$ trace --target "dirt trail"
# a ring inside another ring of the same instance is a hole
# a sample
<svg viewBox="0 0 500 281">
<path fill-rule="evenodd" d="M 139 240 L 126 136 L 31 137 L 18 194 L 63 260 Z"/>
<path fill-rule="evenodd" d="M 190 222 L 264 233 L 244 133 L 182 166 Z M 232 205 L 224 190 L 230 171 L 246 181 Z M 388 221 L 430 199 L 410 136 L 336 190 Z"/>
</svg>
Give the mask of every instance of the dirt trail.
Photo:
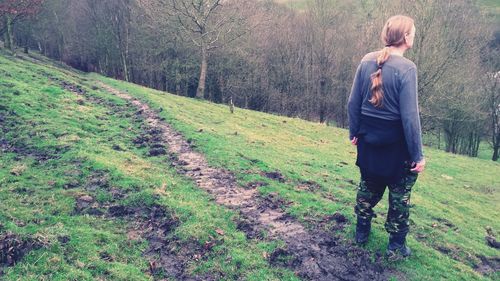
<svg viewBox="0 0 500 281">
<path fill-rule="evenodd" d="M 238 227 L 252 239 L 258 232 L 266 231 L 271 239 L 282 239 L 286 244 L 286 248 L 275 251 L 269 258 L 271 264 L 278 266 L 285 266 L 296 272 L 302 278 L 312 280 L 387 280 L 392 276 L 396 276 L 399 280 L 404 279 L 402 274 L 382 266 L 380 262 L 371 263 L 371 256 L 368 252 L 326 232 L 320 230 L 308 231 L 298 222 L 277 207 L 264 203 L 256 188 L 252 189 L 240 187 L 232 173 L 223 169 L 218 169 L 210 167 L 206 159 L 201 153 L 195 152 L 181 134 L 177 132 L 167 123 L 162 120 L 155 111 L 146 104 L 125 93 L 100 82 L 100 87 L 113 94 L 132 103 L 143 117 L 150 128 L 160 134 L 171 156 L 172 162 L 179 172 L 184 174 L 196 182 L 197 186 L 212 194 L 217 203 L 240 212 L 242 219 Z"/>
</svg>

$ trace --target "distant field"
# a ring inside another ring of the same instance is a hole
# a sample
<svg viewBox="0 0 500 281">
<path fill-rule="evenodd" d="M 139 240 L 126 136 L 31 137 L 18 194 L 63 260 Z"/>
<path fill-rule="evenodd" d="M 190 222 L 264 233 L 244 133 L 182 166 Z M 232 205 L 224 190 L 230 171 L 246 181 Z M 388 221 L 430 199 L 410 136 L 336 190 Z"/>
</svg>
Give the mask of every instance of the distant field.
<svg viewBox="0 0 500 281">
<path fill-rule="evenodd" d="M 500 18 L 500 1 L 496 0 L 479 0 L 478 2 L 480 6 L 482 6 L 485 10 L 486 12 L 495 16 L 498 21 Z"/>
<path fill-rule="evenodd" d="M 482 7 L 487 14 L 491 14 L 493 16 L 498 20 L 500 19 L 500 1 L 496 0 L 478 0 L 477 3 L 478 3 L 480 7 Z M 276 2 L 282 4 L 284 4 L 296 9 L 304 9 L 308 3 L 310 3 L 314 0 L 273 0 Z"/>
</svg>

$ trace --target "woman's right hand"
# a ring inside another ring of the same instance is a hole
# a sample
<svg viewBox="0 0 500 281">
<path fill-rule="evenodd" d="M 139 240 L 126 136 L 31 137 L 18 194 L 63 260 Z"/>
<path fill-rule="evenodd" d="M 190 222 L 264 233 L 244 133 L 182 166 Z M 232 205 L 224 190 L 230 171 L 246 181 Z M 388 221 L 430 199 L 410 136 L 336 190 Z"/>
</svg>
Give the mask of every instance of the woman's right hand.
<svg viewBox="0 0 500 281">
<path fill-rule="evenodd" d="M 415 167 L 411 169 L 411 171 L 416 173 L 420 173 L 425 169 L 426 161 L 424 157 L 422 160 L 415 164 Z"/>
<path fill-rule="evenodd" d="M 353 137 L 353 139 L 351 141 L 352 145 L 355 145 L 356 146 L 358 142 L 358 138 L 357 137 Z"/>
</svg>

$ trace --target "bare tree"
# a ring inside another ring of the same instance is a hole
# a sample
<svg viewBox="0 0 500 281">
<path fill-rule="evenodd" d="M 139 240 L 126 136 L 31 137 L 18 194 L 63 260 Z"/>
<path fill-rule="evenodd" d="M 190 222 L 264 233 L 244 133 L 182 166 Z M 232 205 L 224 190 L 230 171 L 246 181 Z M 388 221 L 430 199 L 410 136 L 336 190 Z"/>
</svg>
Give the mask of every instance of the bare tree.
<svg viewBox="0 0 500 281">
<path fill-rule="evenodd" d="M 490 81 L 489 93 L 488 98 L 488 102 L 490 111 L 491 125 L 491 144 L 493 151 L 492 157 L 492 161 L 497 161 L 500 157 L 499 151 L 500 149 L 500 91 L 499 87 L 500 83 L 500 72 L 497 72 L 493 77 L 494 81 Z"/>
<path fill-rule="evenodd" d="M 170 0 L 174 14 L 183 31 L 183 33 L 195 46 L 199 48 L 201 54 L 200 71 L 199 79 L 196 94 L 197 98 L 203 98 L 205 93 L 206 80 L 209 56 L 211 51 L 228 43 L 243 35 L 247 31 L 243 29 L 244 25 L 244 19 L 239 12 L 240 9 L 244 9 L 244 1 L 202 0 Z"/>
<path fill-rule="evenodd" d="M 318 109 L 319 122 L 322 123 L 326 121 L 327 109 L 327 103 L 332 93 L 332 69 L 336 67 L 336 61 L 334 61 L 334 54 L 336 50 L 336 45 L 334 41 L 336 33 L 335 27 L 338 10 L 336 10 L 331 1 L 325 0 L 314 0 L 309 6 L 307 10 L 307 25 L 308 37 L 312 57 L 314 78 L 315 84 L 313 88 L 316 89 L 317 94 L 315 100 L 318 100 Z"/>
<path fill-rule="evenodd" d="M 486 103 L 485 103 L 488 113 L 490 124 L 489 128 L 490 134 L 490 144 L 493 150 L 492 161 L 497 161 L 500 157 L 499 153 L 500 147 L 500 84 L 500 71 L 495 73 L 491 72 L 486 74 L 481 81 L 482 88 L 484 91 L 486 99 L 485 98 Z"/>
</svg>

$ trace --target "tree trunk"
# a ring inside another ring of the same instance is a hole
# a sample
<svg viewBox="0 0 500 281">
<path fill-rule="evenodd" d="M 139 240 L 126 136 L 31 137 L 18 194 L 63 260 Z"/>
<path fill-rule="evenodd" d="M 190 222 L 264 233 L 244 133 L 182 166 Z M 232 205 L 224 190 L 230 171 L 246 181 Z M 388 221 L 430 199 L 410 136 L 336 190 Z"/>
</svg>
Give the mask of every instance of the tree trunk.
<svg viewBox="0 0 500 281">
<path fill-rule="evenodd" d="M 441 128 L 438 128 L 438 148 L 440 151 L 441 147 Z"/>
<path fill-rule="evenodd" d="M 13 51 L 14 48 L 13 39 L 12 20 L 10 16 L 9 15 L 5 15 L 5 17 L 4 22 L 6 27 L 6 31 L 4 33 L 4 47 L 9 50 Z"/>
<path fill-rule="evenodd" d="M 198 98 L 204 98 L 206 80 L 207 70 L 207 62 L 208 52 L 206 48 L 202 46 L 202 55 L 201 68 L 198 86 L 196 94 L 197 99 Z"/>
<path fill-rule="evenodd" d="M 495 102 L 489 103 L 493 105 L 491 109 L 492 109 L 492 141 L 493 153 L 492 160 L 496 162 L 499 158 L 500 140 L 500 127 L 497 108 L 497 103 Z M 493 101 L 495 100 L 493 97 Z"/>
<path fill-rule="evenodd" d="M 122 59 L 123 63 L 125 80 L 128 82 L 129 82 L 130 78 L 128 64 L 127 62 L 129 57 L 129 29 L 127 24 L 125 24 L 125 36 L 124 49 L 125 47 L 124 54 L 122 51 Z"/>
<path fill-rule="evenodd" d="M 321 76 L 318 80 L 318 93 L 319 109 L 318 107 L 319 113 L 319 122 L 322 123 L 325 121 L 325 100 L 326 102 L 325 93 L 325 79 L 322 77 Z"/>
<path fill-rule="evenodd" d="M 492 159 L 493 161 L 497 161 L 498 160 L 500 155 L 499 156 L 500 142 L 500 132 L 496 135 L 496 139 L 493 146 L 493 154 Z"/>
<path fill-rule="evenodd" d="M 129 74 L 128 70 L 126 54 L 123 52 L 121 52 L 121 56 L 123 69 L 123 73 L 125 81 L 129 82 Z"/>
</svg>

